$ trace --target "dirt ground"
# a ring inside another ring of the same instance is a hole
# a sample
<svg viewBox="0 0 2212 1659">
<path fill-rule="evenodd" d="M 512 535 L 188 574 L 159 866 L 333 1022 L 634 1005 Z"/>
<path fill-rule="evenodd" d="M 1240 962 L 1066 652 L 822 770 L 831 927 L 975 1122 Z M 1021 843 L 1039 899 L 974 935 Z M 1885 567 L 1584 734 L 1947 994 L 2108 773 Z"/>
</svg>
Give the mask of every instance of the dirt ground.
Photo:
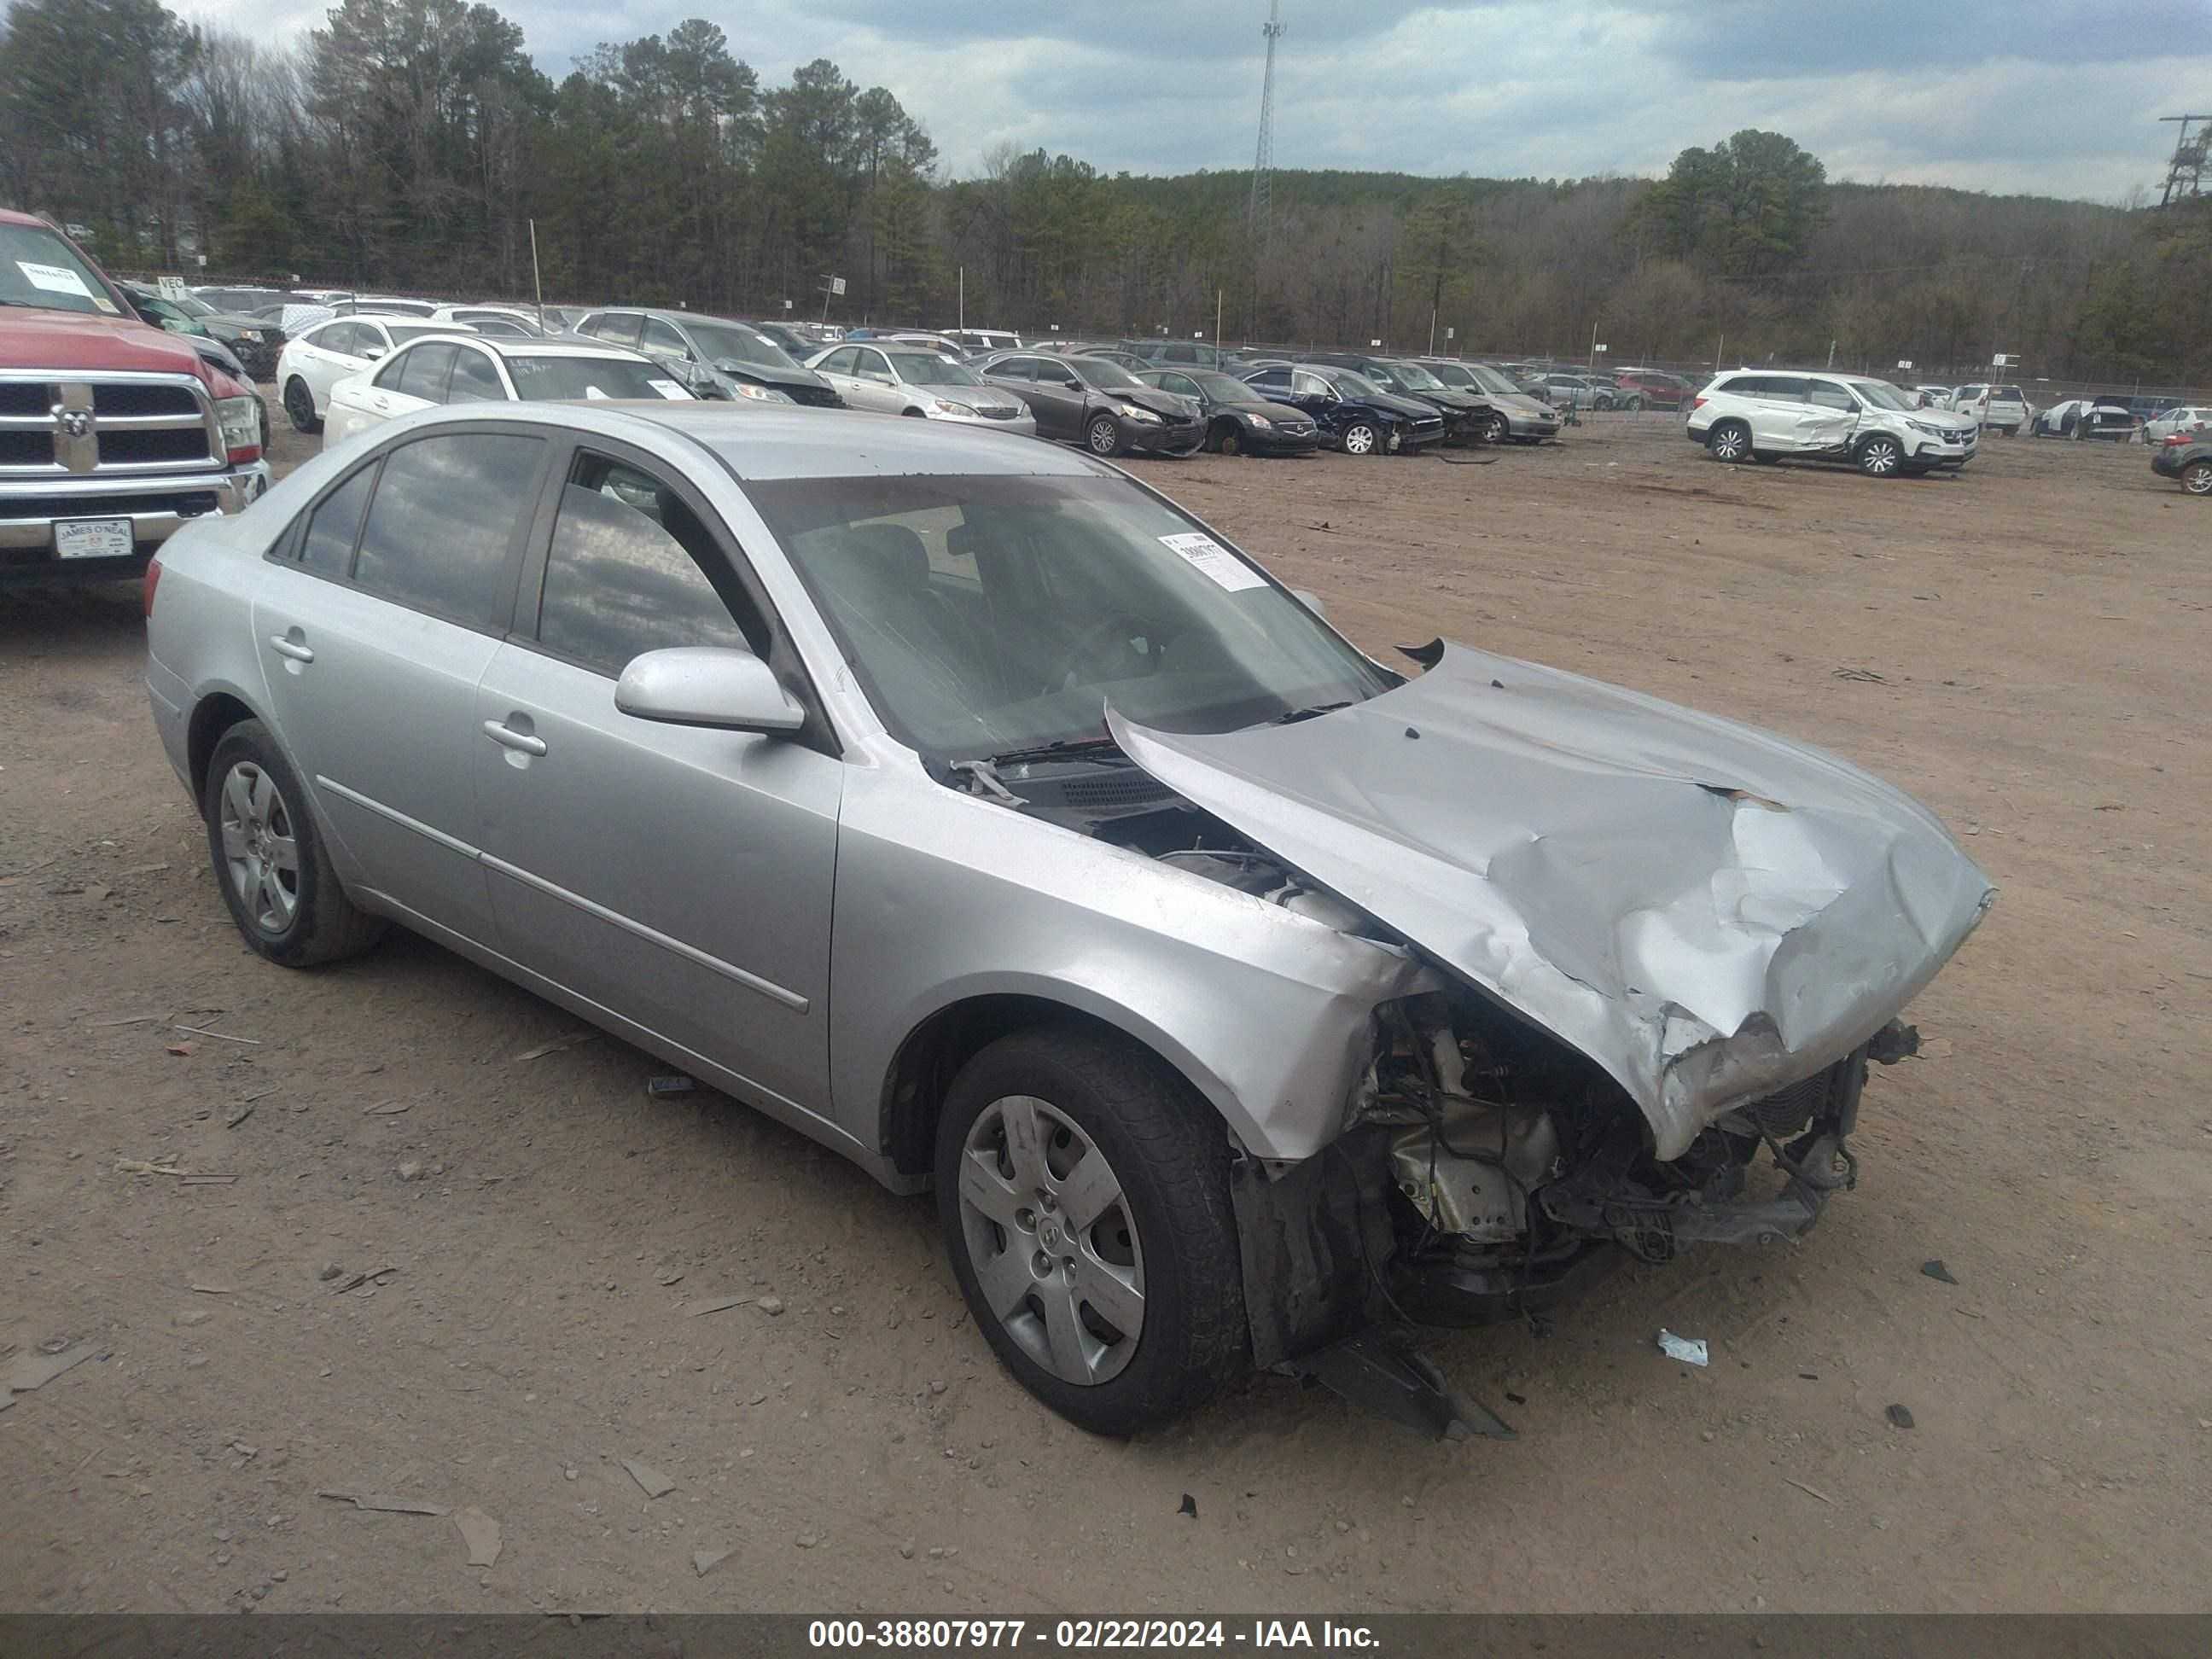
<svg viewBox="0 0 2212 1659">
<path fill-rule="evenodd" d="M 1913 1009 L 1929 1052 L 1873 1079 L 1856 1141 L 1863 1180 L 1801 1246 L 1623 1269 L 1540 1337 L 1518 1326 L 1439 1339 L 1444 1369 L 1518 1426 L 1518 1441 L 1438 1446 L 1279 1378 L 1255 1376 L 1191 1421 L 1127 1444 L 1086 1438 L 1022 1395 L 963 1316 L 925 1200 L 894 1200 L 836 1158 L 717 1096 L 656 1104 L 647 1057 L 608 1038 L 543 1053 L 576 1022 L 440 950 L 404 936 L 338 969 L 286 974 L 245 952 L 215 891 L 200 830 L 145 713 L 135 590 L 0 599 L 1 1370 L 74 1343 L 93 1356 L 0 1413 L 0 1607 L 18 1609 L 885 1609 L 939 1612 L 2204 1608 L 2212 1560 L 2203 1522 L 2212 1459 L 2212 753 L 2205 741 L 2212 507 L 2149 476 L 2142 450 L 1995 439 L 1960 478 L 1883 482 L 1803 467 L 1723 469 L 1658 415 L 1616 418 L 1492 462 L 1196 459 L 1139 469 L 1328 603 L 1333 618 L 1375 653 L 1440 635 L 1610 678 L 1833 747 L 1941 811 L 2002 889 L 1992 916 Z M 331 1491 L 480 1509 L 502 1529 L 495 1565 L 477 1567 L 453 1517 L 359 1510 Z M 1660 1326 L 1711 1342 L 1705 1370 L 1655 1352 Z M 702 1304 L 772 1292 L 785 1312 Z M 130 1173 L 133 1159 L 231 1180 Z M 673 1483 L 651 1500 L 623 1459 Z"/>
</svg>

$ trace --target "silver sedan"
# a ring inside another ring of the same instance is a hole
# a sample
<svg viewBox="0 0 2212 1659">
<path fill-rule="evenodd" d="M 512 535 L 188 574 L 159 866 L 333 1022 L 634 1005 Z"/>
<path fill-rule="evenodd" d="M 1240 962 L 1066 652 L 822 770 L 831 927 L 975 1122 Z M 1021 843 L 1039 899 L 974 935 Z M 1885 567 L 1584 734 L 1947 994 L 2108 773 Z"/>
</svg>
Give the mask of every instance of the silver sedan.
<svg viewBox="0 0 2212 1659">
<path fill-rule="evenodd" d="M 1036 434 L 1036 419 L 1025 403 L 994 386 L 943 350 L 922 344 L 887 341 L 880 344 L 842 343 L 807 358 L 806 366 L 822 375 L 852 407 L 890 414 L 981 425 L 1030 436 Z"/>
<path fill-rule="evenodd" d="M 1866 1065 L 1910 1049 L 1894 1018 L 1976 925 L 1991 890 L 1927 810 L 1845 763 L 1775 737 L 1546 667 L 1437 644 L 1415 677 L 1368 659 L 1224 535 L 1103 462 L 958 426 L 708 404 L 513 404 L 434 408 L 379 427 L 303 465 L 248 514 L 193 520 L 148 573 L 148 684 L 159 736 L 204 820 L 215 889 L 252 951 L 296 969 L 362 952 L 395 922 L 529 988 L 848 1157 L 897 1194 L 932 1189 L 952 1272 L 997 1356 L 1041 1400 L 1089 1429 L 1122 1433 L 1182 1413 L 1245 1365 L 1285 1368 L 1448 1429 L 1459 1406 L 1434 1373 L 1372 1335 L 1376 1320 L 1470 1323 L 1540 1307 L 1619 1255 L 1797 1237 L 1844 1185 Z M 1747 1182 L 1764 1149 L 1781 1184 Z"/>
</svg>

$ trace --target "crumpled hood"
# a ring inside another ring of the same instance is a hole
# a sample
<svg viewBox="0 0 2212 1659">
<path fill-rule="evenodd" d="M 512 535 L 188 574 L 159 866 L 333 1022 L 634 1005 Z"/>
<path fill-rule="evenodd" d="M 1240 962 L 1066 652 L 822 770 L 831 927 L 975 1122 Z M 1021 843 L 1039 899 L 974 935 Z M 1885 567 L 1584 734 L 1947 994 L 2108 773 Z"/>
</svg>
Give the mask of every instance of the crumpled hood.
<svg viewBox="0 0 2212 1659">
<path fill-rule="evenodd" d="M 1995 889 L 1934 815 L 1908 796 L 1834 756 L 1735 723 L 1534 664 L 1451 646 L 1429 673 L 1364 703 L 1298 722 L 1213 734 L 1167 733 L 1108 716 L 1114 738 L 1145 770 L 1396 931 L 1476 987 L 1586 1054 L 1621 1084 L 1650 1120 L 1659 1158 L 1675 1158 L 1715 1116 L 1832 1063 L 1876 1032 L 1932 977 L 1981 919 Z"/>
</svg>

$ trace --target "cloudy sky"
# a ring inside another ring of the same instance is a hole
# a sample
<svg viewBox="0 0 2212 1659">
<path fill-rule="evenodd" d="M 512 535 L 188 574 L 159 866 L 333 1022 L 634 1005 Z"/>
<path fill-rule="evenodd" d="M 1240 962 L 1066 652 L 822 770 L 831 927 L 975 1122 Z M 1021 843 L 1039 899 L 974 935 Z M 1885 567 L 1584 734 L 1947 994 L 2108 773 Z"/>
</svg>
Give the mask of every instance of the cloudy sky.
<svg viewBox="0 0 2212 1659">
<path fill-rule="evenodd" d="M 1553 177 L 1662 173 L 1676 151 L 1752 125 L 1787 132 L 1826 162 L 1831 177 L 2119 199 L 2160 183 L 2173 131 L 2155 118 L 2212 107 L 2212 0 L 2159 0 L 2148 7 L 2078 0 L 1660 0 L 1618 4 L 1501 0 L 1283 0 L 1273 154 L 1278 167 L 1396 168 L 1430 173 Z M 707 14 L 770 84 L 813 57 L 829 57 L 860 84 L 884 84 L 930 129 L 952 174 L 969 174 L 996 144 L 1066 151 L 1111 173 L 1249 167 L 1255 135 L 1266 0 L 740 0 L 718 9 L 684 0 L 503 0 L 542 70 L 558 79 L 595 43 L 662 32 L 688 15 Z M 311 0 L 169 0 L 188 16 L 268 38 L 313 27 L 323 10 Z"/>
</svg>

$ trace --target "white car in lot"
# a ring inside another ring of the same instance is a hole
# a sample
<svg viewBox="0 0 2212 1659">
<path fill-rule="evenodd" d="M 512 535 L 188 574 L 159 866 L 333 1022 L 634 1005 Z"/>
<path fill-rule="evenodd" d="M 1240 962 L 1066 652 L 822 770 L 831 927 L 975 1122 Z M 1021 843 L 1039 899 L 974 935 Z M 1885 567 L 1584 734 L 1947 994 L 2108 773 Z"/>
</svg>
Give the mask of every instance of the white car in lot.
<svg viewBox="0 0 2212 1659">
<path fill-rule="evenodd" d="M 331 395 L 324 441 L 327 448 L 361 431 L 423 409 L 475 402 L 628 400 L 690 401 L 692 397 L 655 362 L 638 353 L 605 345 L 438 333 L 407 343 L 374 369 L 337 381 Z"/>
<path fill-rule="evenodd" d="M 1963 466 L 1976 453 L 1978 428 L 1971 417 L 1954 412 L 1917 409 L 1913 396 L 1887 382 L 1857 375 L 1740 369 L 1718 375 L 1692 401 L 1686 419 L 1686 434 L 1721 461 L 1771 463 L 1787 458 L 1849 463 L 1872 477 L 1912 476 Z"/>
<path fill-rule="evenodd" d="M 2212 405 L 2185 405 L 2166 410 L 2146 422 L 2143 430 L 2143 442 L 2148 445 L 2159 445 L 2177 432 L 2198 433 L 2212 426 Z"/>
<path fill-rule="evenodd" d="M 434 325 L 410 316 L 349 316 L 334 318 L 308 328 L 288 340 L 277 360 L 276 382 L 287 414 L 296 431 L 308 434 L 321 431 L 333 386 L 340 380 L 368 370 L 404 343 L 429 334 L 469 331 L 461 325 Z"/>
<path fill-rule="evenodd" d="M 1960 386 L 1954 393 L 1948 405 L 1951 410 L 1975 416 L 1982 426 L 2014 437 L 2033 422 L 2034 409 L 2018 386 L 1977 383 Z"/>
<path fill-rule="evenodd" d="M 562 325 L 550 311 L 543 327 L 531 311 L 519 307 L 494 305 L 450 305 L 440 307 L 431 315 L 428 320 L 445 325 L 458 324 L 478 332 L 501 337 L 532 338 L 562 331 Z"/>
<path fill-rule="evenodd" d="M 1036 432 L 1034 415 L 1018 398 L 990 385 L 965 364 L 927 346 L 888 342 L 835 345 L 808 358 L 805 365 L 822 376 L 851 407 L 891 414 L 971 423 L 1031 436 Z"/>
</svg>

